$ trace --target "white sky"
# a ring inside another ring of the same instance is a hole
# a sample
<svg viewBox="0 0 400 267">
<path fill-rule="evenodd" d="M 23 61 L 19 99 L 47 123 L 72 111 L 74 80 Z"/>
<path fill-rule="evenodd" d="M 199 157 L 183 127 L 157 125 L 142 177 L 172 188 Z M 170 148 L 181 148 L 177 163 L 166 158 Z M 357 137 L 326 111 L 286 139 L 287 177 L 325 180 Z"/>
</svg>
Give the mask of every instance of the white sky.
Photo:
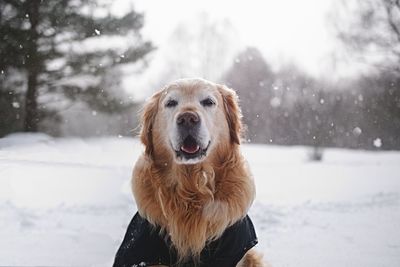
<svg viewBox="0 0 400 267">
<path fill-rule="evenodd" d="M 240 1 L 218 0 L 188 1 L 182 0 L 133 0 L 134 6 L 138 11 L 145 11 L 145 26 L 142 32 L 159 46 L 164 45 L 175 26 L 181 21 L 186 21 L 203 11 L 215 18 L 229 18 L 238 32 L 241 40 L 237 40 L 245 45 L 254 45 L 262 51 L 267 59 L 273 63 L 278 63 L 294 61 L 316 75 L 322 71 L 321 66 L 326 64 L 327 59 L 334 48 L 334 40 L 327 26 L 326 16 L 332 4 L 332 0 L 288 0 L 284 1 L 272 0 L 257 1 L 253 0 Z"/>
<path fill-rule="evenodd" d="M 278 67 L 286 63 L 294 63 L 311 74 L 327 77 L 334 76 L 332 62 L 337 43 L 334 38 L 332 29 L 327 18 L 335 0 L 288 0 L 284 1 L 272 0 L 259 1 L 255 0 L 231 0 L 205 0 L 199 1 L 177 0 L 118 0 L 114 2 L 115 13 L 124 12 L 133 5 L 136 11 L 145 12 L 145 24 L 142 32 L 144 36 L 152 41 L 159 49 L 168 45 L 168 39 L 178 23 L 192 21 L 200 13 L 206 13 L 211 18 L 223 19 L 228 18 L 236 29 L 239 36 L 238 43 L 244 46 L 254 46 L 261 50 L 268 62 L 274 67 Z M 149 87 L 148 80 L 155 75 L 157 66 L 143 75 L 140 81 L 136 80 L 137 87 L 142 88 Z M 340 67 L 341 71 L 348 75 L 348 69 Z M 134 78 L 127 80 L 127 84 L 131 84 Z"/>
</svg>

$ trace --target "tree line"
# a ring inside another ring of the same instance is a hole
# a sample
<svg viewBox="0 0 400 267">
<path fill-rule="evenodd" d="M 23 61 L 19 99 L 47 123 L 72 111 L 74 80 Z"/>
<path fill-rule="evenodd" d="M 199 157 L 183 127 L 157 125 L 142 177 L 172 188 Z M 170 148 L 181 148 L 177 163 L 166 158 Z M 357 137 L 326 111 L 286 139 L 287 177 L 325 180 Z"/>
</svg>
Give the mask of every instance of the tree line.
<svg viewBox="0 0 400 267">
<path fill-rule="evenodd" d="M 277 71 L 273 71 L 263 57 L 260 51 L 253 47 L 249 47 L 237 56 L 232 66 L 225 74 L 222 80 L 237 91 L 240 98 L 244 120 L 247 127 L 246 137 L 249 142 L 262 143 L 269 143 L 281 145 L 305 145 L 317 147 L 342 147 L 372 149 L 400 149 L 400 78 L 396 72 L 387 72 L 366 76 L 362 76 L 352 80 L 326 81 L 316 79 L 301 71 L 295 66 L 286 66 Z"/>
</svg>

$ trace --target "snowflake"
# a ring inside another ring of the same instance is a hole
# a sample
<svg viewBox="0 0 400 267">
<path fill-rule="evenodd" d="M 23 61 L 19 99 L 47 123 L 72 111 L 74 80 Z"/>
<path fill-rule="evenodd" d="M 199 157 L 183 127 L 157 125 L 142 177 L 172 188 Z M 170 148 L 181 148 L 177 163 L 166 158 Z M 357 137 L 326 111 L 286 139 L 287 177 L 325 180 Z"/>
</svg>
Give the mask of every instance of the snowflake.
<svg viewBox="0 0 400 267">
<path fill-rule="evenodd" d="M 13 108 L 17 108 L 16 109 L 20 108 L 20 103 L 18 102 L 13 102 L 12 104 Z"/>
<path fill-rule="evenodd" d="M 362 133 L 362 129 L 359 127 L 355 127 L 353 130 L 353 134 L 354 136 L 358 136 Z"/>
<path fill-rule="evenodd" d="M 373 145 L 378 148 L 380 148 L 382 145 L 382 140 L 379 138 L 377 138 L 373 141 Z"/>
<path fill-rule="evenodd" d="M 270 105 L 275 108 L 279 107 L 281 104 L 281 100 L 277 97 L 275 97 L 270 100 Z"/>
</svg>

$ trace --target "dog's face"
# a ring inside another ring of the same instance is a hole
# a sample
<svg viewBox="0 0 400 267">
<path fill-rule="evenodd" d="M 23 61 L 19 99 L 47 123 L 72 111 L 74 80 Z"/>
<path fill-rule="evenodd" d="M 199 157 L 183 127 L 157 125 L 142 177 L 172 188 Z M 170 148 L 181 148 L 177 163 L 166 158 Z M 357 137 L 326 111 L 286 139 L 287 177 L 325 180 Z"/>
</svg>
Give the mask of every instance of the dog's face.
<svg viewBox="0 0 400 267">
<path fill-rule="evenodd" d="M 180 85 L 170 86 L 162 102 L 160 111 L 161 125 L 164 126 L 166 131 L 165 136 L 173 152 L 175 159 L 178 163 L 197 163 L 206 157 L 207 153 L 219 136 L 223 135 L 222 131 L 223 127 L 216 125 L 223 120 L 223 113 L 218 104 L 220 103 L 218 93 L 212 85 L 203 84 L 200 86 L 192 87 L 188 84 L 182 86 Z"/>
<path fill-rule="evenodd" d="M 241 127 L 240 116 L 240 111 L 237 104 L 236 95 L 233 91 L 223 86 L 219 85 L 200 79 L 183 79 L 175 82 L 169 85 L 159 92 L 155 94 L 145 106 L 142 121 L 142 128 L 141 137 L 142 141 L 146 146 L 146 153 L 151 154 L 168 153 L 179 164 L 195 164 L 204 160 L 219 145 L 225 142 L 227 146 L 230 144 L 239 144 Z"/>
</svg>

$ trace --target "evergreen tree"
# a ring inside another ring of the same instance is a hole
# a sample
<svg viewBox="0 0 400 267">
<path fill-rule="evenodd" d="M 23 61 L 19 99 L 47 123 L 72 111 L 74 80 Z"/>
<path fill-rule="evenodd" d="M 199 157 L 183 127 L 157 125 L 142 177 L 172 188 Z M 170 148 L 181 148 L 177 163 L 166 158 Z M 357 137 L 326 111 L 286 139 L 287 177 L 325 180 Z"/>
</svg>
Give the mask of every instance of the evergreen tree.
<svg viewBox="0 0 400 267">
<path fill-rule="evenodd" d="M 100 111 L 113 111 L 125 105 L 110 89 L 117 87 L 120 74 L 117 67 L 122 64 L 138 62 L 154 49 L 151 43 L 142 39 L 140 32 L 143 26 L 143 15 L 132 10 L 120 18 L 107 11 L 108 4 L 94 0 L 64 0 L 52 1 L 30 0 L 1 0 L 0 5 L 0 87 L 1 95 L 18 95 L 23 94 L 24 103 L 18 104 L 24 112 L 23 130 L 37 132 L 40 120 L 55 115 L 58 105 L 55 101 L 61 101 L 67 99 L 71 101 L 81 100 Z M 14 73 L 18 73 L 18 82 L 9 78 L 14 77 Z M 113 88 L 104 88 L 112 83 Z M 15 101 L 14 97 L 9 97 L 10 101 Z M 16 82 L 20 86 L 13 86 Z"/>
</svg>

